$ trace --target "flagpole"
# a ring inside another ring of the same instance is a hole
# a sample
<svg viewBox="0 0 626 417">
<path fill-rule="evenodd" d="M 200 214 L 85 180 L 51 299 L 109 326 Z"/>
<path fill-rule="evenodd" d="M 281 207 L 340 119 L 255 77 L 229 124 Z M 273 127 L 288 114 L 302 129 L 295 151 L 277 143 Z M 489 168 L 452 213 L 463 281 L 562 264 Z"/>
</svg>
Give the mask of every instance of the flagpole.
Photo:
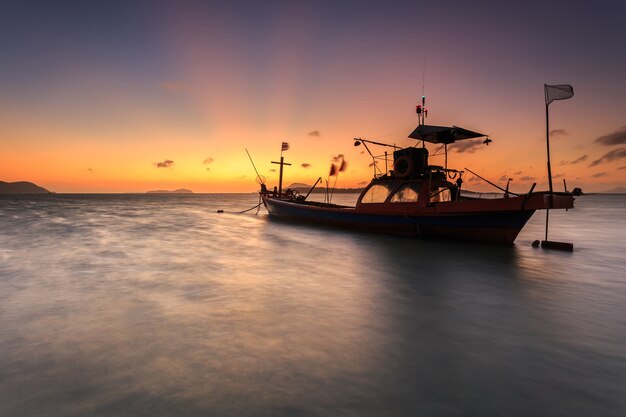
<svg viewBox="0 0 626 417">
<path fill-rule="evenodd" d="M 545 240 L 548 241 L 549 210 L 552 204 L 553 192 L 553 188 L 551 170 L 550 155 L 549 132 L 549 104 L 547 98 L 547 91 L 546 86 L 544 86 L 546 97 L 546 133 L 547 155 L 547 162 L 548 178 L 549 184 L 550 198 L 548 206 L 546 212 L 546 223 Z"/>
<path fill-rule="evenodd" d="M 547 166 L 548 172 L 549 188 L 550 194 L 552 197 L 553 191 L 553 187 L 551 171 L 550 156 L 549 132 L 549 104 L 546 104 L 546 132 L 547 154 Z"/>
<path fill-rule="evenodd" d="M 552 242 L 548 241 L 549 213 L 550 209 L 554 204 L 554 194 L 551 169 L 550 146 L 549 139 L 550 135 L 549 122 L 549 104 L 555 100 L 563 100 L 571 98 L 574 94 L 572 86 L 568 84 L 558 85 L 550 85 L 544 84 L 544 90 L 546 110 L 546 137 L 547 163 L 549 190 L 549 196 L 548 203 L 546 206 L 546 221 L 545 240 L 541 242 L 541 247 L 550 248 L 554 248 L 572 251 L 573 249 L 573 244 L 562 242 Z"/>
</svg>

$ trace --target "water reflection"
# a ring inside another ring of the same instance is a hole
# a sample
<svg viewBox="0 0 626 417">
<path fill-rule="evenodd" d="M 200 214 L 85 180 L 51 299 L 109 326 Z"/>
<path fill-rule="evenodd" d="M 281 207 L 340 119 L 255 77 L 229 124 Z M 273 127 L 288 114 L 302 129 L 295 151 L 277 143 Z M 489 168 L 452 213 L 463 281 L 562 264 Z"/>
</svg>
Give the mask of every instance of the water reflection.
<svg viewBox="0 0 626 417">
<path fill-rule="evenodd" d="M 324 229 L 270 221 L 265 216 L 217 214 L 216 210 L 236 211 L 256 204 L 256 195 L 244 196 L 92 196 L 60 196 L 46 200 L 0 201 L 0 278 L 0 415 L 221 415 L 225 416 L 274 415 L 619 415 L 625 406 L 621 382 L 626 371 L 621 339 L 626 325 L 624 279 L 618 272 L 624 264 L 593 261 L 598 257 L 605 261 L 617 256 L 595 241 L 578 240 L 581 251 L 566 255 L 533 249 L 525 243 L 509 247 L 402 238 Z M 541 221 L 532 223 L 522 242 L 541 231 Z"/>
</svg>

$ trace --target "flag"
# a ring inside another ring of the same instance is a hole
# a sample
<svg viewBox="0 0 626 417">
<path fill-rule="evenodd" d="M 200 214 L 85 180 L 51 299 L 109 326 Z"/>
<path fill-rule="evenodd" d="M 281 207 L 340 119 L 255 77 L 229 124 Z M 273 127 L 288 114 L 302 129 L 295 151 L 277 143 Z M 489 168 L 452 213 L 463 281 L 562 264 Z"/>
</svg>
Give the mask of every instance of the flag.
<svg viewBox="0 0 626 417">
<path fill-rule="evenodd" d="M 544 85 L 546 105 L 549 105 L 552 101 L 557 100 L 563 100 L 568 99 L 574 96 L 573 86 L 569 85 L 565 84 L 566 85 Z"/>
<path fill-rule="evenodd" d="M 289 148 L 289 143 L 287 142 L 282 142 L 282 145 L 281 152 L 284 151 L 288 150 Z"/>
<path fill-rule="evenodd" d="M 338 170 L 340 172 L 344 172 L 347 168 L 347 163 L 343 158 L 340 166 Z"/>
</svg>

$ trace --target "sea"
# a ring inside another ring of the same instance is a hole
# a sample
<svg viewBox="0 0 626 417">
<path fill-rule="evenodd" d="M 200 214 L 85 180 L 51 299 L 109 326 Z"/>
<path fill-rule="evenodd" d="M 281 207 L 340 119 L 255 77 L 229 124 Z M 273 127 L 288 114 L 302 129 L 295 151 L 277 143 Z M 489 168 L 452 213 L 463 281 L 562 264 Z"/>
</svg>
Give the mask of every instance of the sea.
<svg viewBox="0 0 626 417">
<path fill-rule="evenodd" d="M 270 219 L 263 208 L 239 213 L 258 204 L 258 194 L 170 195 L 53 195 L 0 197 L 0 416 L 510 416 L 626 416 L 626 195 L 586 195 L 577 197 L 574 210 L 550 212 L 550 240 L 573 242 L 573 253 L 531 247 L 532 241 L 544 238 L 545 212 L 537 212 L 512 246 L 505 246 L 389 236 L 300 225 Z M 334 195 L 334 202 L 350 204 L 357 198 L 353 195 Z"/>
</svg>

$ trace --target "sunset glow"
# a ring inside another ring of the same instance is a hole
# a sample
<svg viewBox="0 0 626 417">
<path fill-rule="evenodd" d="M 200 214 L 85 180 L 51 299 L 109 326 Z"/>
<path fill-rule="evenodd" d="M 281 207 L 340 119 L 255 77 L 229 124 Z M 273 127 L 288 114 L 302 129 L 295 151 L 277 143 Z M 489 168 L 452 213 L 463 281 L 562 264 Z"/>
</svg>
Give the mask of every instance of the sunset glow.
<svg viewBox="0 0 626 417">
<path fill-rule="evenodd" d="M 153 189 L 189 188 L 196 192 L 254 192 L 257 188 L 246 148 L 271 187 L 279 180 L 271 161 L 279 159 L 281 141 L 289 142 L 285 183 L 299 182 L 311 184 L 320 176 L 326 177 L 332 156 L 343 153 L 349 165 L 337 186 L 355 188 L 371 178 L 370 158 L 351 139 L 360 137 L 408 146 L 415 142 L 406 136 L 418 125 L 414 107 L 422 93 L 423 78 L 430 124 L 456 125 L 488 134 L 494 142 L 459 153 L 451 147 L 449 166 L 459 168 L 467 167 L 503 186 L 510 177 L 513 190 L 526 191 L 534 181 L 540 190 L 546 188 L 545 113 L 543 84 L 572 83 L 576 96 L 550 105 L 553 175 L 560 191 L 564 177 L 570 187 L 581 187 L 586 191 L 605 191 L 626 185 L 626 59 L 622 43 L 626 36 L 623 25 L 605 24 L 626 11 L 620 2 L 602 4 L 602 9 L 568 4 L 565 18 L 562 6 L 518 4 L 514 7 L 453 5 L 433 9 L 424 5 L 387 2 L 378 4 L 315 2 L 240 2 L 217 5 L 163 3 L 158 5 L 130 6 L 113 2 L 95 8 L 90 3 L 51 4 L 40 6 L 14 4 L 3 10 L 0 42 L 4 51 L 0 71 L 0 143 L 4 158 L 0 171 L 1 181 L 32 181 L 54 192 L 143 192 Z M 485 190 L 489 187 L 466 176 L 470 189 Z M 612 140 L 596 141 L 610 134 Z"/>
</svg>

